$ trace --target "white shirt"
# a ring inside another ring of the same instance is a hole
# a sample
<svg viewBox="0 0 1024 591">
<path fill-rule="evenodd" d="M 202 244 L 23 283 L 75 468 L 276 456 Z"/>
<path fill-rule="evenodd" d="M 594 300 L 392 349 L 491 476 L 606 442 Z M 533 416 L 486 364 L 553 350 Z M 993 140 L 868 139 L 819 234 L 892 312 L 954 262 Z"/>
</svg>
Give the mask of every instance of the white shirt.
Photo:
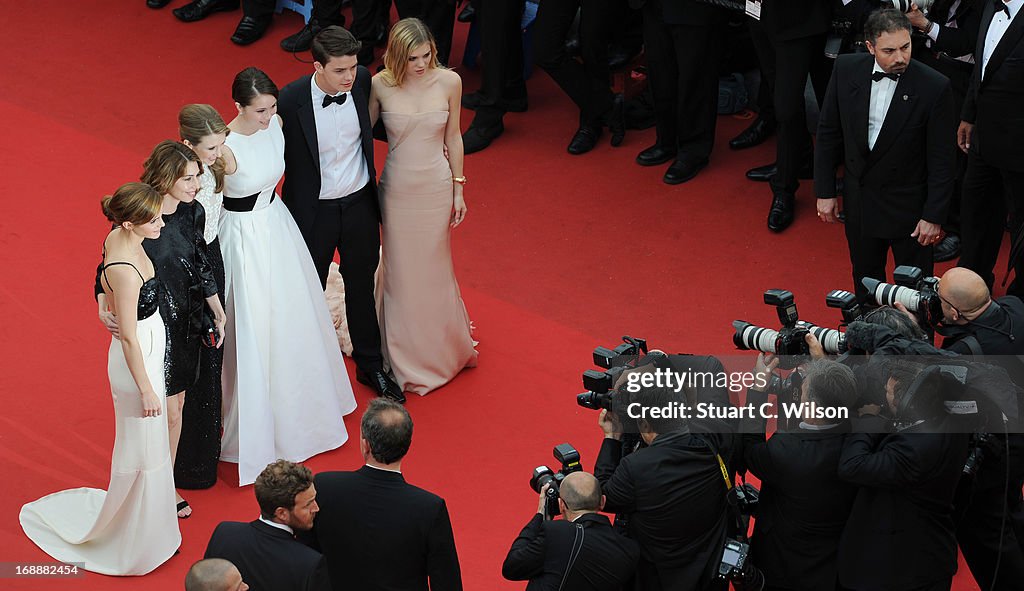
<svg viewBox="0 0 1024 591">
<path fill-rule="evenodd" d="M 995 49 L 1014 18 L 1016 18 L 1021 8 L 1024 4 L 1024 0 L 1014 0 L 1004 1 L 1004 5 L 1009 9 L 1010 19 L 1003 10 L 996 11 L 989 26 L 985 40 L 983 50 L 981 78 L 984 78 L 989 60 Z"/>
<path fill-rule="evenodd" d="M 261 516 L 259 517 L 259 521 L 276 528 L 281 529 L 288 532 L 289 534 L 294 536 L 294 531 L 290 526 L 272 521 L 266 519 Z"/>
<path fill-rule="evenodd" d="M 394 470 L 371 465 L 367 463 L 365 466 L 368 467 L 381 471 L 385 471 L 390 472 L 401 474 L 401 470 Z"/>
<path fill-rule="evenodd" d="M 311 77 L 312 105 L 317 133 L 321 179 L 321 188 L 319 199 L 324 200 L 342 198 L 359 190 L 369 182 L 369 175 L 362 149 L 361 129 L 353 98 L 349 95 L 343 104 L 329 104 L 326 108 L 321 105 L 326 94 L 316 83 L 316 75 Z"/>
<path fill-rule="evenodd" d="M 872 80 L 868 117 L 868 144 L 869 150 L 873 148 L 881 130 L 898 82 L 887 78 L 883 78 L 876 82 Z M 873 72 L 885 72 L 875 61 Z"/>
</svg>

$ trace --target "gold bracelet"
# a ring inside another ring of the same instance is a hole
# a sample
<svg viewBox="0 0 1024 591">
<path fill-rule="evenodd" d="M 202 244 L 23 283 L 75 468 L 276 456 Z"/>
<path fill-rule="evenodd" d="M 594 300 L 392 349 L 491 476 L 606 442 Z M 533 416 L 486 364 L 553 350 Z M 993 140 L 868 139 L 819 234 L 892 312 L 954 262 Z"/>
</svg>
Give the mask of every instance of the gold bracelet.
<svg viewBox="0 0 1024 591">
<path fill-rule="evenodd" d="M 459 177 L 453 176 L 452 179 L 453 182 L 463 185 L 465 185 L 468 179 L 464 176 Z"/>
</svg>

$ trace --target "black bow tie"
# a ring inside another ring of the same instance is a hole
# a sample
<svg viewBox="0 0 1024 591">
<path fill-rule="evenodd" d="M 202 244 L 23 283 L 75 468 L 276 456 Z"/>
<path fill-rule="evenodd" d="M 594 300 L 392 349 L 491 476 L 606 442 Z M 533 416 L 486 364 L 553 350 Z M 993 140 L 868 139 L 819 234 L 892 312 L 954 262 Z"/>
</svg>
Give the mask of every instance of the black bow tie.
<svg viewBox="0 0 1024 591">
<path fill-rule="evenodd" d="M 871 77 L 874 82 L 878 82 L 884 78 L 888 78 L 894 81 L 898 81 L 900 76 L 899 74 L 883 72 L 884 71 L 877 71 L 872 73 Z"/>
<path fill-rule="evenodd" d="M 995 11 L 997 12 L 1001 11 L 1005 13 L 1008 19 L 1012 18 L 1011 17 L 1008 6 L 1006 3 L 1001 0 L 995 0 Z"/>
<path fill-rule="evenodd" d="M 348 93 L 343 93 L 336 96 L 325 95 L 322 103 L 322 107 L 326 108 L 333 103 L 340 105 L 344 104 L 347 98 Z"/>
</svg>

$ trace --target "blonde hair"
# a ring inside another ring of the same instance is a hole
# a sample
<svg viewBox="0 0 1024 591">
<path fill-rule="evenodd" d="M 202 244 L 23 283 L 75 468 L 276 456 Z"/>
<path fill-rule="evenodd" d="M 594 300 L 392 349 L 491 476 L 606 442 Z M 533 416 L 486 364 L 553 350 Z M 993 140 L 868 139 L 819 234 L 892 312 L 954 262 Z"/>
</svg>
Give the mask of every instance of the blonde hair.
<svg viewBox="0 0 1024 591">
<path fill-rule="evenodd" d="M 136 226 L 148 223 L 160 215 L 162 208 L 163 196 L 150 185 L 139 182 L 129 182 L 118 188 L 113 195 L 104 196 L 101 200 L 102 211 L 107 219 L 111 222 L 118 225 L 129 222 Z"/>
<path fill-rule="evenodd" d="M 203 173 L 203 166 L 197 154 L 182 143 L 169 140 L 164 140 L 155 146 L 151 154 L 144 163 L 144 171 L 140 181 L 150 185 L 162 194 L 168 194 L 176 182 L 184 176 L 189 162 L 195 162 L 199 167 L 199 174 Z"/>
<path fill-rule="evenodd" d="M 447 69 L 438 62 L 436 42 L 428 27 L 419 18 L 405 18 L 397 22 L 391 29 L 386 50 L 383 59 L 385 68 L 381 73 L 382 80 L 389 86 L 401 86 L 406 75 L 408 58 L 413 49 L 425 43 L 429 44 L 431 55 L 429 69 Z"/>
<path fill-rule="evenodd" d="M 211 106 L 207 104 L 189 104 L 181 108 L 178 117 L 180 138 L 187 141 L 194 146 L 198 146 L 206 136 L 216 134 L 230 135 L 230 130 L 217 111 Z M 219 193 L 223 191 L 226 165 L 223 157 L 218 157 L 216 161 L 208 167 L 215 177 L 215 192 Z"/>
</svg>

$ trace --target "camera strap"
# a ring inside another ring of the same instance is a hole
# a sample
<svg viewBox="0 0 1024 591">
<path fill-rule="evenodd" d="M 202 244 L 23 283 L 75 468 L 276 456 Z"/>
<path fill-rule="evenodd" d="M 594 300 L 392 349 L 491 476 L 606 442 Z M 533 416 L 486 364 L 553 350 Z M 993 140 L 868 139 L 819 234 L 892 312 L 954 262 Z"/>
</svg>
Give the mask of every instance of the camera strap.
<svg viewBox="0 0 1024 591">
<path fill-rule="evenodd" d="M 716 451 L 716 458 L 727 489 L 727 491 L 732 489 L 733 487 L 731 480 L 729 476 L 728 471 L 720 455 Z"/>
<path fill-rule="evenodd" d="M 565 584 L 569 574 L 579 554 L 582 549 L 585 532 L 583 526 L 577 523 L 575 525 L 576 530 L 573 545 L 563 578 L 558 588 L 558 591 L 562 590 Z"/>
</svg>

